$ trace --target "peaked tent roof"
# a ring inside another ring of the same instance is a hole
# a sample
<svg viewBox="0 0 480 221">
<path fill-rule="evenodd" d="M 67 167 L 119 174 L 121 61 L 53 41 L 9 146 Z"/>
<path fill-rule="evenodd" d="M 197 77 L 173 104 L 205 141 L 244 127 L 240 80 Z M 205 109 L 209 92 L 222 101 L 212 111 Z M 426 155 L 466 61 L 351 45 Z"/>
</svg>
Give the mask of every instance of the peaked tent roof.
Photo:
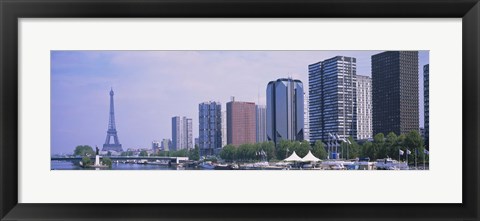
<svg viewBox="0 0 480 221">
<path fill-rule="evenodd" d="M 286 161 L 302 161 L 302 158 L 301 158 L 297 155 L 295 151 L 293 151 L 293 153 L 287 158 L 283 160 Z"/>
<path fill-rule="evenodd" d="M 304 157 L 302 159 L 303 162 L 314 162 L 321 161 L 320 159 L 314 156 L 311 152 L 310 150 L 307 155 Z"/>
</svg>

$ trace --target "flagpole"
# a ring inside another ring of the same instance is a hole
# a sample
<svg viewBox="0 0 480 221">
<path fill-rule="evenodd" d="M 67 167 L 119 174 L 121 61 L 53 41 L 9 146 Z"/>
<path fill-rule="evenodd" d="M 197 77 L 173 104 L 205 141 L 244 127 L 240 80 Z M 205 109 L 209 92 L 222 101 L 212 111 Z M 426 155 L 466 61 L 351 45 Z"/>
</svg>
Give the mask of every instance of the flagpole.
<svg viewBox="0 0 480 221">
<path fill-rule="evenodd" d="M 423 161 L 423 170 L 425 170 L 425 156 L 426 154 L 424 150 Z"/>
<path fill-rule="evenodd" d="M 406 159 L 407 169 L 408 167 L 408 159 L 409 151 L 407 148 L 406 153 Z"/>
</svg>

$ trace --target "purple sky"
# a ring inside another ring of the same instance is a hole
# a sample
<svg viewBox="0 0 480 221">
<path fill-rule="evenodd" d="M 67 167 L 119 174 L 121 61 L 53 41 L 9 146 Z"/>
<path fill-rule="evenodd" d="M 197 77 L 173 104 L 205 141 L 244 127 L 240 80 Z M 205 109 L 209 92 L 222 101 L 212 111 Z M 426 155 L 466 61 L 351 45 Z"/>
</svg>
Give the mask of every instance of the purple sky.
<svg viewBox="0 0 480 221">
<path fill-rule="evenodd" d="M 114 90 L 116 123 L 119 139 L 125 151 L 128 148 L 150 147 L 152 141 L 171 137 L 171 117 L 178 115 L 193 118 L 193 136 L 198 137 L 198 104 L 205 101 L 221 101 L 223 110 L 232 95 L 239 101 L 253 101 L 265 105 L 265 92 L 267 83 L 278 78 L 291 77 L 302 81 L 308 94 L 308 65 L 320 61 L 339 55 L 357 57 L 357 75 L 371 75 L 371 56 L 382 51 L 51 51 L 51 135 L 52 153 L 72 153 L 75 146 L 79 145 L 102 146 L 105 140 L 108 123 L 109 93 L 111 86 Z M 420 124 L 423 128 L 423 65 L 429 63 L 429 51 L 421 51 L 419 60 Z"/>
</svg>

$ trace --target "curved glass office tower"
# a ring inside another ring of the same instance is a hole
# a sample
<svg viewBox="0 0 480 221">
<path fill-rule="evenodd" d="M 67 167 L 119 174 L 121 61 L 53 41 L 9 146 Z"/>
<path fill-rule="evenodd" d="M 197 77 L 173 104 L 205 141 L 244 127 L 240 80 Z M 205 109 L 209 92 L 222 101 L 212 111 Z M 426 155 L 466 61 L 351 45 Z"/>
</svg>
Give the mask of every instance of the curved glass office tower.
<svg viewBox="0 0 480 221">
<path fill-rule="evenodd" d="M 267 137 L 268 141 L 272 141 L 276 144 L 281 140 L 293 140 L 302 141 L 304 138 L 304 91 L 303 84 L 300 80 L 296 80 L 289 78 L 283 78 L 268 83 L 267 88 L 267 103 L 266 107 L 267 117 Z"/>
</svg>

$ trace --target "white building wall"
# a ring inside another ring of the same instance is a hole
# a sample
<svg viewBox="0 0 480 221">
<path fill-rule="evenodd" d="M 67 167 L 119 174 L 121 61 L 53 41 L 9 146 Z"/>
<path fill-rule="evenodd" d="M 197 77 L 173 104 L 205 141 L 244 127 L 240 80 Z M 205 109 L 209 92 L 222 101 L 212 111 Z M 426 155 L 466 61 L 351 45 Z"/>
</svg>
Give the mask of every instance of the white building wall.
<svg viewBox="0 0 480 221">
<path fill-rule="evenodd" d="M 369 139 L 373 137 L 372 122 L 372 82 L 371 78 L 367 76 L 357 75 L 357 139 L 361 140 L 364 139 Z"/>
</svg>

